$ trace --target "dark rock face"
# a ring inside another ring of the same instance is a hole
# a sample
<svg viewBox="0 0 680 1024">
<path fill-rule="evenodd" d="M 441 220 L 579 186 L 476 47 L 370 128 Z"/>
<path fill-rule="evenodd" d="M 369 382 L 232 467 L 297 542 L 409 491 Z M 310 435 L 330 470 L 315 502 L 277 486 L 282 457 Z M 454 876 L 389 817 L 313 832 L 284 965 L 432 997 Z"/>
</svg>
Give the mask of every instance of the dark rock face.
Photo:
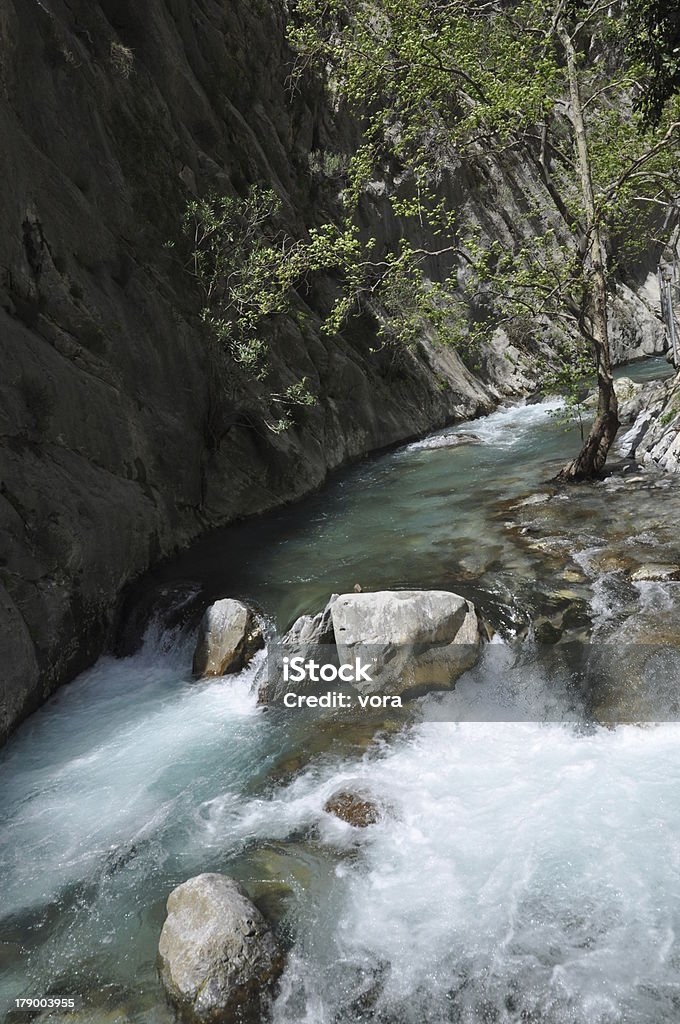
<svg viewBox="0 0 680 1024">
<path fill-rule="evenodd" d="M 125 583 L 208 528 L 300 496 L 322 482 L 327 471 L 348 458 L 490 406 L 492 399 L 451 353 L 407 355 L 401 366 L 369 352 L 371 340 L 365 335 L 329 340 L 284 320 L 275 327 L 270 392 L 306 375 L 322 400 L 282 436 L 263 427 L 266 399 L 261 386 L 237 381 L 232 368 L 212 350 L 197 319 L 198 299 L 178 257 L 163 244 L 178 237 L 181 215 L 193 189 L 245 190 L 249 182 L 273 183 L 282 196 L 292 231 L 318 201 L 304 163 L 311 145 L 321 146 L 327 130 L 318 94 L 289 103 L 282 8 L 275 4 L 131 2 L 5 0 L 0 6 L 1 67 L 0 238 L 0 533 L 1 739 L 57 686 L 94 661 L 105 643 L 117 597 Z M 120 46 L 132 51 L 120 66 Z"/>
<path fill-rule="evenodd" d="M 0 680 L 5 699 L 0 714 L 0 740 L 60 684 L 93 662 L 107 641 L 116 600 L 127 582 L 207 529 L 299 497 L 322 482 L 328 470 L 357 455 L 489 409 L 497 398 L 527 385 L 514 360 L 503 358 L 510 340 L 495 336 L 483 361 L 486 385 L 475 379 L 452 350 L 435 349 L 428 338 L 412 353 L 376 352 L 367 324 L 356 324 L 341 337 L 330 339 L 318 332 L 314 309 L 333 289 L 330 281 L 299 300 L 310 304 L 305 328 L 283 318 L 271 327 L 271 377 L 266 386 L 246 381 L 204 335 L 195 287 L 182 265 L 179 224 L 188 198 L 210 190 L 243 194 L 254 181 L 278 190 L 290 232 L 332 215 L 335 190 L 310 170 L 310 152 L 352 150 L 353 126 L 329 112 L 314 81 L 291 99 L 283 3 L 209 0 L 0 0 L 0 174 L 0 348 Z M 269 395 L 306 376 L 320 403 L 301 412 L 294 428 L 280 435 L 266 429 Z M 362 211 L 371 233 L 383 241 L 396 237 L 399 225 L 379 189 Z M 487 231 L 506 232 L 514 217 L 505 197 L 501 213 L 479 201 L 477 215 Z M 546 201 L 539 182 L 514 168 L 504 184 Z M 474 192 L 464 177 L 449 185 L 455 196 Z"/>
<path fill-rule="evenodd" d="M 190 879 L 172 891 L 167 902 L 168 914 L 160 936 L 158 955 L 160 977 L 168 997 L 182 1019 L 195 1024 L 260 1024 L 266 1017 L 267 999 L 284 966 L 283 952 L 265 920 L 239 884 L 226 875 L 207 873 Z"/>
</svg>

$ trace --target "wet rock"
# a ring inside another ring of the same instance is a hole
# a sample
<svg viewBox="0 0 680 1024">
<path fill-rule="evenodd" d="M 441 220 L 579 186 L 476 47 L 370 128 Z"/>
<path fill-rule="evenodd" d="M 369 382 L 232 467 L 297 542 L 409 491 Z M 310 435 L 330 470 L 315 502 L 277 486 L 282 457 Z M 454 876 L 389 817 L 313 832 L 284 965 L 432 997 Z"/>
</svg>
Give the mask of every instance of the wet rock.
<svg viewBox="0 0 680 1024">
<path fill-rule="evenodd" d="M 432 449 L 457 447 L 468 444 L 477 444 L 482 443 L 482 439 L 479 435 L 469 432 L 458 431 L 450 433 L 435 435 L 422 442 L 417 442 L 418 447 L 428 450 Z"/>
<path fill-rule="evenodd" d="M 371 800 L 350 791 L 343 790 L 331 796 L 324 805 L 324 811 L 355 827 L 363 828 L 376 823 L 380 820 L 381 814 L 377 805 Z"/>
<path fill-rule="evenodd" d="M 238 883 L 225 875 L 208 873 L 188 880 L 172 891 L 167 902 L 168 915 L 162 929 L 159 945 L 159 974 L 169 1000 L 184 1020 L 197 1024 L 258 1024 L 265 1018 L 267 1005 L 273 986 L 283 969 L 284 957 L 277 941 L 265 920 Z"/>
<path fill-rule="evenodd" d="M 623 572 L 632 572 L 632 567 L 635 563 L 633 557 L 623 552 L 602 551 L 594 553 L 588 557 L 588 567 L 598 573 Z"/>
<path fill-rule="evenodd" d="M 548 493 L 536 493 L 518 502 L 516 507 L 528 507 L 543 504 L 547 502 L 551 499 L 552 495 Z"/>
<path fill-rule="evenodd" d="M 264 643 L 262 633 L 251 609 L 241 602 L 231 599 L 223 599 L 215 603 L 207 609 L 200 624 L 197 644 L 193 660 L 193 674 L 195 678 L 220 676 L 237 672 L 246 666 L 254 654 Z"/>
<path fill-rule="evenodd" d="M 580 599 L 572 601 L 564 612 L 562 618 L 561 627 L 563 631 L 588 631 L 592 625 L 591 611 L 589 602 L 583 599 Z"/>
<path fill-rule="evenodd" d="M 333 593 L 323 611 L 313 615 L 303 615 L 298 618 L 280 640 L 279 647 L 294 648 L 286 656 L 301 656 L 304 660 L 311 659 L 330 664 L 337 664 L 334 634 L 331 615 L 331 608 L 338 595 Z M 283 682 L 280 659 L 282 655 L 282 651 L 270 648 L 267 661 L 259 667 L 254 684 L 258 694 L 258 704 L 263 705 L 280 700 L 291 687 Z"/>
<path fill-rule="evenodd" d="M 536 639 L 539 644 L 550 645 L 556 644 L 562 637 L 562 631 L 549 621 L 543 621 L 538 624 L 535 629 L 535 635 Z"/>
<path fill-rule="evenodd" d="M 339 595 L 333 594 L 323 610 L 315 615 L 304 615 L 298 618 L 283 637 L 281 641 L 282 645 L 298 646 L 331 644 L 335 643 L 331 611 L 332 605 Z"/>
<path fill-rule="evenodd" d="M 573 570 L 566 570 L 561 573 L 561 579 L 568 583 L 581 583 L 586 581 L 585 575 L 581 572 Z"/>
<path fill-rule="evenodd" d="M 427 690 L 451 687 L 459 676 L 478 661 L 480 641 L 476 611 L 472 604 L 454 593 L 442 591 L 384 591 L 375 593 L 342 595 L 333 603 L 331 612 L 339 659 L 344 664 L 352 664 L 358 655 L 371 663 L 371 684 L 360 684 L 366 691 L 381 689 L 390 693 L 414 695 Z"/>
<path fill-rule="evenodd" d="M 631 574 L 631 580 L 634 582 L 641 582 L 645 581 L 660 582 L 667 582 L 680 580 L 680 565 L 661 563 L 649 563 L 642 566 Z"/>
</svg>

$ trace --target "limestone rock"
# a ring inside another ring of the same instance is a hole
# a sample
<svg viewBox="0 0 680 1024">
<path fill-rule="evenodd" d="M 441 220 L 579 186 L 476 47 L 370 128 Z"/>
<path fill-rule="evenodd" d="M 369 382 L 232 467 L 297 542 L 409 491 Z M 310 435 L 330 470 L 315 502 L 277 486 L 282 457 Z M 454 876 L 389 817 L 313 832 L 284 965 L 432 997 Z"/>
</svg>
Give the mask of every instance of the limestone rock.
<svg viewBox="0 0 680 1024">
<path fill-rule="evenodd" d="M 168 998 L 183 1019 L 198 1024 L 259 1024 L 264 1019 L 268 997 L 283 968 L 284 959 L 280 946 L 263 917 L 237 882 L 225 875 L 206 873 L 188 880 L 172 891 L 167 902 L 168 914 L 161 933 L 158 951 L 159 973 Z"/>
<path fill-rule="evenodd" d="M 251 610 L 241 602 L 231 599 L 224 599 L 216 602 L 207 609 L 200 624 L 197 644 L 193 660 L 193 674 L 195 678 L 218 676 L 237 672 L 246 666 L 256 651 L 263 646 L 263 636 Z"/>
<path fill-rule="evenodd" d="M 680 377 L 654 382 L 645 386 L 630 400 L 622 404 L 622 420 L 634 421 L 632 427 L 618 440 L 618 449 L 625 457 L 634 457 L 637 461 L 649 466 L 657 466 L 669 472 L 677 472 L 680 468 Z"/>
<path fill-rule="evenodd" d="M 665 330 L 659 312 L 658 286 L 652 274 L 648 282 L 635 292 L 623 282 L 617 282 L 616 292 L 612 297 L 610 309 L 610 347 L 614 364 L 665 352 L 667 345 Z"/>
<path fill-rule="evenodd" d="M 625 376 L 619 378 L 614 381 L 614 389 L 618 400 L 621 402 L 631 399 L 641 390 L 642 385 L 634 381 L 630 378 Z"/>
<path fill-rule="evenodd" d="M 281 641 L 282 645 L 299 647 L 329 644 L 335 643 L 331 613 L 332 605 L 339 595 L 333 594 L 324 609 L 315 615 L 304 615 L 298 618 L 283 637 Z"/>
<path fill-rule="evenodd" d="M 458 595 L 443 591 L 384 591 L 372 593 L 342 595 L 332 604 L 331 613 L 340 662 L 351 665 L 357 656 L 371 662 L 372 685 L 360 686 L 369 691 L 380 689 L 390 693 L 411 695 L 431 689 L 451 687 L 459 676 L 478 661 L 480 640 L 477 616 L 473 605 Z"/>
</svg>

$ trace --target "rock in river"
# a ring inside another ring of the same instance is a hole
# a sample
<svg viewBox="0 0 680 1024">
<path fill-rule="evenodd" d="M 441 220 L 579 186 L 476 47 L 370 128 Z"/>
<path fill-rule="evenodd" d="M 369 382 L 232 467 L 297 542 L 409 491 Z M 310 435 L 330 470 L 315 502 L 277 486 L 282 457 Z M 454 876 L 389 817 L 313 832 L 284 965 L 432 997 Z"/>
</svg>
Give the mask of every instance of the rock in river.
<svg viewBox="0 0 680 1024">
<path fill-rule="evenodd" d="M 355 827 L 363 828 L 376 823 L 380 820 L 381 814 L 379 808 L 373 800 L 347 790 L 342 790 L 333 794 L 326 802 L 324 806 L 324 811 Z"/>
<path fill-rule="evenodd" d="M 200 624 L 197 644 L 193 660 L 193 674 L 195 678 L 218 676 L 237 672 L 247 665 L 253 655 L 263 644 L 262 632 L 256 622 L 252 610 L 242 603 L 232 599 L 224 599 L 216 602 L 207 609 Z"/>
<path fill-rule="evenodd" d="M 472 604 L 454 593 L 443 591 L 384 591 L 380 592 L 341 595 L 331 606 L 331 615 L 340 661 L 351 664 L 358 654 L 371 661 L 373 685 L 367 689 L 385 689 L 392 693 L 413 695 L 431 689 L 451 687 L 462 673 L 476 663 L 479 655 L 480 636 L 476 612 Z"/>
<path fill-rule="evenodd" d="M 633 582 L 641 582 L 645 581 L 660 582 L 680 581 L 680 565 L 675 564 L 657 563 L 649 563 L 643 565 L 638 569 L 632 573 L 631 578 Z"/>
<path fill-rule="evenodd" d="M 315 615 L 304 615 L 298 618 L 283 637 L 281 641 L 283 645 L 295 646 L 299 647 L 331 644 L 335 643 L 331 613 L 331 608 L 338 595 L 333 593 L 324 609 Z"/>
<path fill-rule="evenodd" d="M 167 904 L 168 915 L 162 929 L 159 945 L 159 973 L 168 998 L 183 1019 L 194 1024 L 258 1024 L 266 1018 L 267 1003 L 273 986 L 283 969 L 283 953 L 266 921 L 237 882 L 225 875 L 206 873 L 190 879 L 171 891 Z"/>
</svg>

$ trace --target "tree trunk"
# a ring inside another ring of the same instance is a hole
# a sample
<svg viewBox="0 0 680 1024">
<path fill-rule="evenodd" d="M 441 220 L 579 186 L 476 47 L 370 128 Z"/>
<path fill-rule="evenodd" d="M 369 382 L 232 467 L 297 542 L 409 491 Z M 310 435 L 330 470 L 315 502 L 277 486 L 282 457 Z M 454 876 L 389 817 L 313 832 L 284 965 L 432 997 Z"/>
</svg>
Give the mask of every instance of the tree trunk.
<svg viewBox="0 0 680 1024">
<path fill-rule="evenodd" d="M 562 469 L 557 479 L 568 483 L 595 478 L 600 474 L 619 427 L 618 404 L 612 375 L 609 342 L 608 303 L 605 256 L 600 227 L 597 219 L 588 146 L 574 44 L 571 35 L 561 23 L 558 28 L 565 54 L 570 88 L 571 118 L 585 214 L 586 246 L 584 257 L 585 276 L 589 284 L 586 293 L 583 321 L 589 324 L 588 335 L 593 348 L 598 384 L 598 406 L 596 418 L 578 456 Z"/>
</svg>

